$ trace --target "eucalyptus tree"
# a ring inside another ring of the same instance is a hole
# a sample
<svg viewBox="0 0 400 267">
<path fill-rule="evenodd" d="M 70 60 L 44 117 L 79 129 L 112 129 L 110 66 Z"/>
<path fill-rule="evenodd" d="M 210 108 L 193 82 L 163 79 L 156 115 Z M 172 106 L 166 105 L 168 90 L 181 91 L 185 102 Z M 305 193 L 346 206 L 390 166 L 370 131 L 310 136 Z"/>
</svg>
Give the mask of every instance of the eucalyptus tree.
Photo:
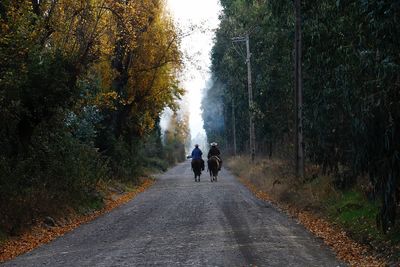
<svg viewBox="0 0 400 267">
<path fill-rule="evenodd" d="M 399 200 L 400 137 L 400 80 L 399 76 L 400 56 L 400 23 L 400 1 L 330 1 L 324 0 L 317 3 L 309 1 L 302 1 L 303 42 L 304 104 L 304 141 L 308 160 L 321 166 L 324 172 L 330 172 L 335 178 L 335 185 L 341 188 L 349 187 L 361 176 L 368 177 L 382 205 L 377 221 L 384 232 L 395 224 L 396 204 Z M 294 12 L 293 1 L 278 1 L 224 0 L 220 2 L 224 8 L 212 55 L 212 71 L 215 79 L 223 85 L 212 89 L 225 91 L 221 102 L 224 106 L 225 129 L 232 129 L 231 108 L 232 91 L 235 98 L 236 124 L 246 128 L 249 113 L 246 109 L 246 83 L 239 77 L 246 77 L 243 63 L 235 52 L 229 39 L 256 27 L 252 35 L 253 71 L 255 104 L 251 111 L 256 117 L 258 147 L 270 154 L 294 145 L 292 139 L 295 130 L 294 115 L 293 70 Z M 238 143 L 246 143 L 249 137 L 245 132 L 237 135 Z"/>
</svg>

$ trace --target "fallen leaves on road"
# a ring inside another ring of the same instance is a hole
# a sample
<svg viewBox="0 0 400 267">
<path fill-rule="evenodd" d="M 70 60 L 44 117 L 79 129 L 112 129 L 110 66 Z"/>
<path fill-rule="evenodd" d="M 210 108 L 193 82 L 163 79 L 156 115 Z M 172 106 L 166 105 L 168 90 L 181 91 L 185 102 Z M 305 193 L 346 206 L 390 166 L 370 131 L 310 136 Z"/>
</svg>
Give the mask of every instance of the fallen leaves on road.
<svg viewBox="0 0 400 267">
<path fill-rule="evenodd" d="M 95 211 L 88 215 L 76 215 L 71 217 L 69 222 L 63 226 L 49 227 L 43 224 L 37 225 L 18 236 L 7 241 L 0 247 L 0 262 L 4 262 L 24 253 L 28 252 L 41 245 L 49 242 L 76 228 L 80 225 L 91 221 L 101 215 L 110 211 L 134 198 L 135 196 L 144 191 L 154 183 L 154 179 L 145 179 L 142 184 L 130 192 L 128 192 L 115 199 L 110 197 L 107 200 L 104 208 L 98 211 Z"/>
<path fill-rule="evenodd" d="M 308 211 L 304 211 L 300 210 L 295 207 L 291 207 L 278 203 L 265 192 L 258 189 L 246 179 L 240 177 L 239 180 L 251 191 L 255 194 L 257 198 L 271 202 L 281 208 L 294 217 L 311 232 L 316 236 L 320 238 L 333 249 L 339 259 L 353 266 L 374 267 L 379 267 L 388 266 L 385 262 L 371 255 L 372 253 L 367 246 L 361 245 L 349 238 L 345 232 L 336 226 Z"/>
</svg>

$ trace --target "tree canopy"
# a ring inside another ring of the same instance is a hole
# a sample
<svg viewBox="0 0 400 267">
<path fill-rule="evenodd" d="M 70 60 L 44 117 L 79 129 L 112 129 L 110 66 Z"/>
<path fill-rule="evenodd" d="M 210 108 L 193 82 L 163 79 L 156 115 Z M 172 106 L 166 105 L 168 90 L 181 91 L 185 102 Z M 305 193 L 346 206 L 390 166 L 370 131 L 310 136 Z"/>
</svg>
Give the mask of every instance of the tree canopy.
<svg viewBox="0 0 400 267">
<path fill-rule="evenodd" d="M 132 1 L 128 0 L 17 0 L 5 0 L 0 2 L 0 144 L 0 226 L 8 231 L 40 212 L 36 204 L 51 201 L 63 204 L 66 198 L 78 202 L 88 197 L 99 179 L 115 178 L 135 181 L 149 156 L 163 158 L 159 117 L 164 108 L 178 109 L 177 102 L 185 91 L 179 86 L 178 76 L 182 66 L 180 48 L 181 33 L 175 28 L 172 19 L 166 14 L 163 0 Z"/>
</svg>

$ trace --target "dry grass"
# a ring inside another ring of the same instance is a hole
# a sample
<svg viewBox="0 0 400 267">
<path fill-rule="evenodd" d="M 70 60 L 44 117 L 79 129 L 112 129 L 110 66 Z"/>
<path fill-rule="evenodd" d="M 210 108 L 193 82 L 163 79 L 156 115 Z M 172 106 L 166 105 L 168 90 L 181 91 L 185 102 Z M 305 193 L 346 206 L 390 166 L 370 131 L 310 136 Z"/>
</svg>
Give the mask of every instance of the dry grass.
<svg viewBox="0 0 400 267">
<path fill-rule="evenodd" d="M 307 168 L 308 177 L 304 180 L 297 180 L 293 173 L 293 167 L 286 161 L 278 159 L 258 159 L 255 163 L 251 163 L 249 157 L 241 157 L 231 158 L 227 160 L 227 166 L 258 198 L 272 202 L 294 217 L 310 231 L 320 238 L 336 252 L 338 258 L 352 266 L 387 266 L 387 262 L 371 255 L 374 254 L 369 247 L 358 243 L 353 240 L 338 226 L 323 217 L 320 212 L 326 208 L 327 199 L 332 199 L 339 198 L 341 193 L 336 191 L 332 185 L 332 178 L 320 175 L 320 169 L 316 166 L 312 166 Z"/>
<path fill-rule="evenodd" d="M 259 189 L 267 193 L 275 200 L 287 204 L 294 204 L 303 209 L 318 209 L 327 198 L 331 198 L 341 194 L 335 190 L 331 182 L 332 177 L 324 176 L 320 176 L 316 179 L 319 169 L 315 166 L 308 167 L 307 173 L 311 174 L 309 178 L 305 180 L 300 180 L 295 177 L 293 173 L 294 167 L 287 161 L 280 159 L 259 159 L 253 164 L 248 157 L 240 156 L 242 157 L 231 158 L 227 160 L 227 164 L 231 171 L 238 176 L 245 178 Z"/>
</svg>

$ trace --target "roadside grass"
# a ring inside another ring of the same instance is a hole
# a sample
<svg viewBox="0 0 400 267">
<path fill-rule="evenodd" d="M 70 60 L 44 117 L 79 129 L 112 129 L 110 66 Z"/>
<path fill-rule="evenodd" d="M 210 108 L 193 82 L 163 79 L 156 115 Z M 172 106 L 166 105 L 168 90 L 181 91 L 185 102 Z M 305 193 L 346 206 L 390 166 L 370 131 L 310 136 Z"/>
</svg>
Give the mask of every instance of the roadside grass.
<svg viewBox="0 0 400 267">
<path fill-rule="evenodd" d="M 258 188 L 266 192 L 276 201 L 291 205 L 295 204 L 298 208 L 320 210 L 325 206 L 325 200 L 334 197 L 338 197 L 339 193 L 334 188 L 331 182 L 332 177 L 326 176 L 317 176 L 313 173 L 313 177 L 309 178 L 304 181 L 298 180 L 293 174 L 293 167 L 286 161 L 279 159 L 258 159 L 255 163 L 251 163 L 249 157 L 242 157 L 230 158 L 226 161 L 230 170 L 236 175 L 247 179 Z M 315 173 L 315 167 L 309 167 Z"/>
<path fill-rule="evenodd" d="M 93 220 L 99 216 L 129 201 L 138 194 L 144 191 L 153 184 L 155 180 L 150 177 L 142 177 L 139 184 L 133 183 L 118 182 L 110 180 L 108 181 L 100 181 L 96 192 L 100 195 L 93 195 L 90 201 L 82 202 L 78 208 L 66 208 L 59 212 L 56 217 L 53 213 L 55 225 L 51 226 L 41 220 L 37 220 L 35 224 L 28 228 L 24 228 L 18 235 L 12 236 L 3 236 L 0 230 L 0 263 L 11 259 L 23 253 L 25 253 L 41 245 L 49 242 L 57 238 L 74 229 L 80 225 Z M 101 197 L 101 192 L 106 192 L 103 199 Z"/>
<path fill-rule="evenodd" d="M 327 200 L 328 206 L 327 213 L 331 219 L 348 229 L 350 233 L 358 239 L 367 242 L 371 239 L 384 240 L 385 236 L 376 228 L 376 217 L 379 211 L 379 203 L 376 201 L 372 202 L 367 200 L 362 194 L 361 192 L 354 190 L 350 190 L 345 192 L 338 198 Z"/>
<path fill-rule="evenodd" d="M 80 203 L 80 204 L 77 208 L 73 209 L 76 210 L 77 213 L 82 215 L 91 213 L 91 212 L 95 211 L 100 210 L 104 207 L 105 203 L 103 198 L 95 196 L 91 196 L 93 197 L 88 198 L 84 201 Z"/>
<path fill-rule="evenodd" d="M 372 201 L 367 199 L 363 191 L 363 183 L 366 183 L 362 179 L 352 187 L 345 191 L 341 191 L 335 188 L 333 184 L 333 177 L 326 175 L 322 175 L 318 166 L 307 166 L 307 176 L 304 180 L 300 180 L 295 177 L 293 173 L 294 168 L 291 164 L 284 160 L 278 159 L 257 159 L 255 163 L 251 163 L 250 158 L 246 156 L 240 156 L 227 159 L 227 167 L 237 176 L 248 181 L 259 190 L 266 192 L 273 201 L 298 210 L 309 211 L 316 215 L 326 219 L 333 224 L 339 226 L 352 238 L 358 242 L 371 248 L 382 256 L 395 262 L 400 259 L 400 228 L 398 225 L 388 233 L 385 234 L 376 227 L 376 217 L 379 211 L 380 203 L 379 199 Z"/>
<path fill-rule="evenodd" d="M 144 172 L 147 173 L 149 172 L 152 173 L 160 171 L 166 172 L 170 165 L 167 161 L 167 160 L 159 158 L 155 158 L 148 157 L 144 159 L 145 165 Z"/>
<path fill-rule="evenodd" d="M 2 225 L 0 225 L 0 260 L 2 257 L 2 246 L 12 240 L 17 239 L 30 231 L 36 227 L 41 227 L 48 218 L 61 226 L 66 225 L 77 217 L 91 216 L 107 208 L 109 203 L 118 203 L 134 194 L 144 185 L 148 185 L 149 181 L 154 182 L 152 175 L 161 171 L 165 171 L 170 166 L 166 160 L 157 158 L 147 157 L 142 160 L 142 166 L 138 166 L 136 172 L 137 175 L 130 178 L 121 178 L 115 177 L 111 178 L 107 173 L 93 184 L 88 185 L 83 182 L 76 194 L 68 194 L 64 191 L 59 189 L 48 192 L 44 188 L 40 188 L 14 200 L 9 205 L 13 207 L 11 210 L 13 215 L 14 221 L 6 221 L 10 217 L 5 216 L 0 219 Z M 27 214 L 22 211 L 31 210 L 33 214 Z"/>
<path fill-rule="evenodd" d="M 151 177 L 151 173 L 154 173 L 158 168 L 156 169 L 150 169 L 142 172 L 146 174 L 134 180 L 121 181 L 117 180 L 110 179 L 106 180 L 100 180 L 97 184 L 96 191 L 92 193 L 92 196 L 85 201 L 81 203 L 77 210 L 78 214 L 82 215 L 86 214 L 103 209 L 108 201 L 113 201 L 125 194 L 133 192 L 137 189 L 138 185 L 142 184 L 148 179 L 154 180 Z"/>
<path fill-rule="evenodd" d="M 386 254 L 396 260 L 400 260 L 400 225 L 398 224 L 386 234 L 379 230 L 376 225 L 376 219 L 379 212 L 380 206 L 379 200 L 369 201 L 357 187 L 342 193 L 338 198 L 326 200 L 327 205 L 326 214 L 330 220 L 343 227 L 350 236 L 361 243 L 366 244 L 373 248 L 376 251 L 383 254 Z"/>
</svg>

